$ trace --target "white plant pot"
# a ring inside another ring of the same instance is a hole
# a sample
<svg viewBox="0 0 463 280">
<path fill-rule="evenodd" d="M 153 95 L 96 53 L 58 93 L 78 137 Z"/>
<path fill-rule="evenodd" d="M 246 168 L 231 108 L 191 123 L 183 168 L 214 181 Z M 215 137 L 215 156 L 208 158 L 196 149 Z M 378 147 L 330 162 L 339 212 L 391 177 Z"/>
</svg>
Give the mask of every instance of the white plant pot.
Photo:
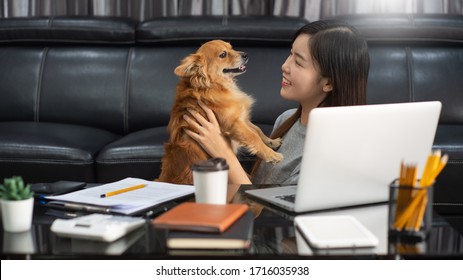
<svg viewBox="0 0 463 280">
<path fill-rule="evenodd" d="M 30 197 L 29 199 L 16 201 L 1 200 L 1 204 L 3 228 L 5 231 L 12 232 L 18 232 L 27 231 L 31 229 L 32 222 L 34 199 Z"/>
</svg>

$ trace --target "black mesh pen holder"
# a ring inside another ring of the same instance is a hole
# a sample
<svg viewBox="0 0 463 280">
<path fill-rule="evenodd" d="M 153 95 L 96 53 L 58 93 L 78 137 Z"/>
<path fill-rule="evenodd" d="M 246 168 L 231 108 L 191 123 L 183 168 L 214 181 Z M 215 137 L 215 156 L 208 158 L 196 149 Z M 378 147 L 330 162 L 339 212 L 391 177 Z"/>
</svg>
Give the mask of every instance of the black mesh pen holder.
<svg viewBox="0 0 463 280">
<path fill-rule="evenodd" d="M 432 217 L 433 189 L 433 185 L 427 186 L 401 186 L 398 180 L 394 180 L 390 185 L 389 200 L 388 225 L 388 235 L 389 241 L 408 242 L 420 242 L 426 239 L 430 232 L 432 224 Z"/>
</svg>

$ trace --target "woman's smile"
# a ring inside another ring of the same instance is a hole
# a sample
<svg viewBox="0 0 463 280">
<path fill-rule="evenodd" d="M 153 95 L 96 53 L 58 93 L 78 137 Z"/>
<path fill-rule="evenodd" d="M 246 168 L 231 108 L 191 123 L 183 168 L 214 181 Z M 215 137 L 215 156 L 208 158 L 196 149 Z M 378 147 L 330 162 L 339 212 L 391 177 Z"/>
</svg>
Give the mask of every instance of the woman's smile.
<svg viewBox="0 0 463 280">
<path fill-rule="evenodd" d="M 291 85 L 291 83 L 288 79 L 283 76 L 282 83 L 282 85 L 281 83 L 282 87 L 289 86 Z"/>
</svg>

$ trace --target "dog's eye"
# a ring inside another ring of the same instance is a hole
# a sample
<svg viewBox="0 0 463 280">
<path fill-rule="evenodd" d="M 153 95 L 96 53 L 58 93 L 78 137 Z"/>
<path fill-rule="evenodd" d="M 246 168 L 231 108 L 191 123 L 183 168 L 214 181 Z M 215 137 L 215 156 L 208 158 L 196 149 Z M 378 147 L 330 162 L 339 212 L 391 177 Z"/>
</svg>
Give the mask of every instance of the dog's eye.
<svg viewBox="0 0 463 280">
<path fill-rule="evenodd" d="M 225 58 L 227 56 L 227 52 L 223 51 L 225 52 L 223 52 L 218 56 L 221 58 Z"/>
</svg>

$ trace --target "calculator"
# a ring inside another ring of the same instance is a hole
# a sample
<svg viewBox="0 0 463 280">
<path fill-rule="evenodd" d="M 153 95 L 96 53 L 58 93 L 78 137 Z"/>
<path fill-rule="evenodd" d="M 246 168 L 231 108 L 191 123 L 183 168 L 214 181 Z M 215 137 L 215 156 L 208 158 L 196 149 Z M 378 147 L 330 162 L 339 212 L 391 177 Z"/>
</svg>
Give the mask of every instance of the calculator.
<svg viewBox="0 0 463 280">
<path fill-rule="evenodd" d="M 53 232 L 59 236 L 66 237 L 85 239 L 107 242 L 111 242 L 118 239 L 145 224 L 145 219 L 138 217 L 122 216 L 106 214 L 92 214 L 83 216 L 72 219 L 57 219 L 52 223 L 51 230 Z"/>
</svg>

